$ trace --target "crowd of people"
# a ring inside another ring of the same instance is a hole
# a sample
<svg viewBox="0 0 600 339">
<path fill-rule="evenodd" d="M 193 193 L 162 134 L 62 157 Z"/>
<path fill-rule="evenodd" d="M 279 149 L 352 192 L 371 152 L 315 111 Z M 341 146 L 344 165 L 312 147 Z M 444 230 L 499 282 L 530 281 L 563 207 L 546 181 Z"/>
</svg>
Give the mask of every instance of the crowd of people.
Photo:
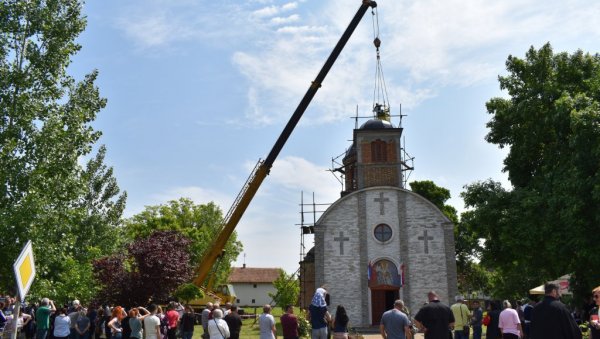
<svg viewBox="0 0 600 339">
<path fill-rule="evenodd" d="M 501 301 L 490 301 L 485 316 L 482 307 L 478 301 L 473 301 L 471 310 L 466 304 L 464 297 L 460 295 L 455 296 L 455 303 L 450 306 L 441 303 L 436 292 L 432 291 L 428 292 L 428 303 L 423 306 L 414 317 L 414 323 L 423 334 L 425 339 L 470 339 L 481 339 L 484 325 L 486 328 L 485 339 L 582 339 L 582 333 L 575 318 L 565 305 L 560 300 L 559 287 L 554 284 L 545 284 L 545 297 L 537 305 L 533 300 L 523 306 L 519 301 L 514 307 L 509 300 Z M 392 339 L 403 339 L 412 337 L 409 315 L 406 313 L 396 317 L 397 321 L 390 321 L 385 317 L 389 311 L 384 314 L 380 327 L 382 337 Z M 597 321 L 591 321 L 592 339 L 600 339 L 595 332 L 600 330 L 600 326 Z M 595 302 L 600 306 L 600 287 L 593 290 Z M 402 300 L 398 300 L 395 305 L 396 313 L 402 313 Z M 599 318 L 597 306 L 590 314 L 590 320 Z"/>
<path fill-rule="evenodd" d="M 57 306 L 53 301 L 44 297 L 39 304 L 25 304 L 20 308 L 19 315 L 15 318 L 15 298 L 5 297 L 0 302 L 0 332 L 4 339 L 10 338 L 16 329 L 18 339 L 161 339 L 192 338 L 196 317 L 193 309 L 189 306 L 184 306 L 176 302 L 169 302 L 164 313 L 160 306 L 151 303 L 147 308 L 140 306 L 127 309 L 120 306 L 111 307 L 108 305 L 84 307 L 78 300 L 74 300 L 68 305 Z"/>
<path fill-rule="evenodd" d="M 499 301 L 489 301 L 485 313 L 479 301 L 473 301 L 470 309 L 467 305 L 464 297 L 460 295 L 455 296 L 455 303 L 450 306 L 443 304 L 434 290 L 427 294 L 428 302 L 422 306 L 413 319 L 402 300 L 396 300 L 393 308 L 382 315 L 379 329 L 382 339 L 412 339 L 417 332 L 424 333 L 424 339 L 480 339 L 484 337 L 488 339 L 582 339 L 582 333 L 576 313 L 571 312 L 560 300 L 559 286 L 551 283 L 545 285 L 545 294 L 541 302 L 530 301 L 524 305 L 518 301 L 513 305 L 509 300 Z M 339 305 L 334 317 L 329 314 L 324 298 L 325 290 L 321 288 L 316 291 L 308 310 L 308 316 L 312 326 L 311 339 L 328 339 L 333 329 L 333 339 L 348 339 L 348 317 L 343 306 Z M 590 339 L 600 339 L 600 286 L 592 291 L 595 307 L 587 312 L 585 319 L 589 321 Z M 335 317 L 332 326 L 328 326 Z M 482 327 L 486 327 L 485 336 Z"/>
<path fill-rule="evenodd" d="M 227 302 L 222 309 L 219 304 L 208 303 L 202 312 L 201 317 L 201 322 L 203 329 L 202 339 L 225 339 L 223 338 L 239 339 L 242 326 L 242 320 L 237 306 Z"/>
<path fill-rule="evenodd" d="M 577 313 L 570 312 L 560 300 L 559 287 L 554 284 L 545 284 L 545 297 L 538 303 L 531 301 L 522 305 L 518 300 L 513 307 L 510 301 L 489 301 L 485 313 L 478 301 L 473 301 L 470 309 L 461 295 L 455 296 L 455 303 L 450 306 L 443 304 L 434 290 L 427 294 L 428 301 L 413 318 L 402 300 L 396 300 L 393 308 L 382 315 L 379 330 L 383 339 L 412 339 L 417 330 L 424 333 L 424 339 L 470 339 L 481 339 L 485 325 L 485 339 L 581 339 L 582 335 L 577 318 Z M 57 307 L 53 301 L 44 297 L 39 304 L 23 306 L 16 317 L 15 299 L 10 297 L 0 298 L 0 332 L 3 338 L 10 338 L 16 330 L 18 339 L 192 339 L 196 317 L 192 307 L 182 305 L 175 301 L 168 303 L 164 312 L 160 306 L 152 304 L 147 307 L 134 307 L 127 310 L 120 306 L 109 307 L 108 305 L 84 307 L 78 300 L 74 300 L 68 305 Z M 328 292 L 323 288 L 317 288 L 307 312 L 307 320 L 311 323 L 311 339 L 348 339 L 349 317 L 343 305 L 337 305 L 334 317 L 329 313 L 326 300 Z M 202 339 L 239 339 L 243 322 L 236 305 L 228 303 L 222 307 L 218 304 L 208 303 L 199 317 L 203 330 Z M 294 305 L 288 305 L 280 319 L 284 339 L 299 339 L 299 319 L 294 313 Z M 262 313 L 257 319 L 261 339 L 277 339 L 276 321 L 272 314 L 270 305 L 265 305 Z M 599 309 L 600 305 L 600 286 L 591 291 L 595 307 L 586 312 L 591 339 L 600 339 Z"/>
</svg>

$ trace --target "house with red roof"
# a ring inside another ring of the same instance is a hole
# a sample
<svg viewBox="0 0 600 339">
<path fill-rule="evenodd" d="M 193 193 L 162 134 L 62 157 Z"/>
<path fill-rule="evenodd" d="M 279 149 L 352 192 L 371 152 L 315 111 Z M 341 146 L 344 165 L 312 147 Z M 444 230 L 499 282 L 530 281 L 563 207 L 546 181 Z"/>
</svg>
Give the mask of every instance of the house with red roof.
<svg viewBox="0 0 600 339">
<path fill-rule="evenodd" d="M 244 267 L 234 267 L 229 277 L 228 282 L 232 285 L 237 297 L 236 305 L 243 307 L 261 306 L 267 304 L 275 305 L 269 293 L 274 294 L 277 292 L 273 283 L 279 276 L 280 272 L 280 268 L 257 268 L 247 267 L 244 263 Z"/>
</svg>

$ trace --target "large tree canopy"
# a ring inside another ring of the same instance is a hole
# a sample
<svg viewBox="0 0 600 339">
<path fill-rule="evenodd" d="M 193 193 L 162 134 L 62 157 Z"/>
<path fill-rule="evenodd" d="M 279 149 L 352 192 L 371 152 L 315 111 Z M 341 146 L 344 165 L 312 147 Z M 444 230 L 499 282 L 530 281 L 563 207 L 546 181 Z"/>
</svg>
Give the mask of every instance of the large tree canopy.
<svg viewBox="0 0 600 339">
<path fill-rule="evenodd" d="M 148 236 L 156 230 L 173 230 L 178 231 L 191 240 L 190 249 L 192 266 L 198 266 L 202 255 L 213 243 L 222 227 L 222 213 L 218 206 L 212 202 L 205 204 L 195 204 L 192 200 L 185 198 L 171 201 L 166 204 L 154 206 L 147 206 L 145 210 L 126 221 L 125 231 L 130 239 Z M 227 243 L 222 258 L 217 262 L 211 275 L 216 283 L 225 282 L 229 275 L 232 262 L 236 260 L 242 249 L 242 245 L 237 239 L 236 231 L 234 232 Z"/>
<path fill-rule="evenodd" d="M 89 156 L 101 133 L 90 126 L 97 114 L 106 104 L 95 85 L 97 72 L 93 71 L 78 82 L 66 72 L 72 56 L 81 48 L 75 41 L 85 27 L 85 20 L 81 14 L 81 4 L 75 0 L 58 0 L 48 1 L 4 1 L 0 3 L 0 242 L 4 259 L 0 264 L 1 290 L 13 290 L 12 263 L 27 240 L 33 241 L 37 272 L 31 296 L 47 295 L 59 300 L 77 297 L 85 301 L 93 292 L 90 259 L 112 251 L 117 242 L 108 240 L 109 235 L 119 223 L 125 202 L 125 195 L 118 196 L 119 191 L 110 169 L 103 164 L 105 152 L 104 147 L 89 162 L 86 169 L 79 162 Z"/>
<path fill-rule="evenodd" d="M 493 116 L 487 125 L 490 130 L 485 140 L 501 147 L 509 147 L 509 152 L 504 162 L 504 168 L 512 185 L 512 190 L 506 190 L 498 183 L 491 181 L 480 182 L 469 185 L 463 195 L 467 206 L 473 207 L 471 224 L 486 244 L 481 250 L 483 264 L 498 271 L 499 292 L 518 294 L 526 293 L 527 289 L 567 273 L 572 274 L 575 291 L 580 295 L 589 291 L 600 280 L 600 263 L 597 259 L 597 248 L 595 238 L 600 222 L 600 92 L 600 56 L 580 52 L 554 54 L 551 45 L 547 44 L 538 50 L 531 48 L 523 59 L 511 55 L 506 62 L 508 75 L 499 77 L 500 87 L 508 93 L 509 98 L 493 98 L 487 104 L 487 111 Z"/>
</svg>

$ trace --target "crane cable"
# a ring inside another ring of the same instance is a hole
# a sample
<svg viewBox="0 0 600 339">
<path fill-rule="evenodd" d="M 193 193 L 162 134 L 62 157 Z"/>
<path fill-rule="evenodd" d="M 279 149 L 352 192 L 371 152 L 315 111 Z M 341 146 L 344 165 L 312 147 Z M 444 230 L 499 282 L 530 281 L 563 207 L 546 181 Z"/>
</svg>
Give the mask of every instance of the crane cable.
<svg viewBox="0 0 600 339">
<path fill-rule="evenodd" d="M 390 107 L 385 79 L 383 74 L 383 70 L 381 62 L 380 51 L 381 41 L 379 37 L 379 24 L 377 7 L 371 9 L 372 16 L 373 28 L 373 34 L 374 38 L 373 42 L 376 48 L 376 65 L 375 84 L 373 94 L 373 109 L 379 103 L 388 108 Z"/>
</svg>

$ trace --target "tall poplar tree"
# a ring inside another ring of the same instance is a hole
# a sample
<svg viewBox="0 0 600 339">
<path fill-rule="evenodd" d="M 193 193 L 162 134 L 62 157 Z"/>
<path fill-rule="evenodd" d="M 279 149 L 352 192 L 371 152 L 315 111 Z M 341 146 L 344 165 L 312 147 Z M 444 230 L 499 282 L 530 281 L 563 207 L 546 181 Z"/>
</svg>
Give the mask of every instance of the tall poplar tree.
<svg viewBox="0 0 600 339">
<path fill-rule="evenodd" d="M 76 298 L 87 299 L 93 291 L 91 275 L 91 258 L 109 252 L 114 244 L 105 240 L 107 231 L 119 224 L 125 201 L 125 195 L 118 196 L 119 191 L 110 169 L 103 165 L 105 149 L 101 148 L 96 157 L 92 157 L 85 169 L 78 162 L 90 154 L 101 133 L 92 128 L 91 124 L 106 103 L 95 84 L 98 71 L 92 71 L 79 82 L 66 73 L 72 57 L 82 47 L 74 41 L 87 25 L 81 13 L 81 2 L 74 0 L 7 0 L 0 3 L 0 245 L 4 259 L 0 263 L 1 289 L 12 290 L 14 286 L 11 264 L 27 240 L 32 240 L 36 263 L 37 276 L 33 286 L 33 297 L 43 295 L 58 299 Z"/>
</svg>

